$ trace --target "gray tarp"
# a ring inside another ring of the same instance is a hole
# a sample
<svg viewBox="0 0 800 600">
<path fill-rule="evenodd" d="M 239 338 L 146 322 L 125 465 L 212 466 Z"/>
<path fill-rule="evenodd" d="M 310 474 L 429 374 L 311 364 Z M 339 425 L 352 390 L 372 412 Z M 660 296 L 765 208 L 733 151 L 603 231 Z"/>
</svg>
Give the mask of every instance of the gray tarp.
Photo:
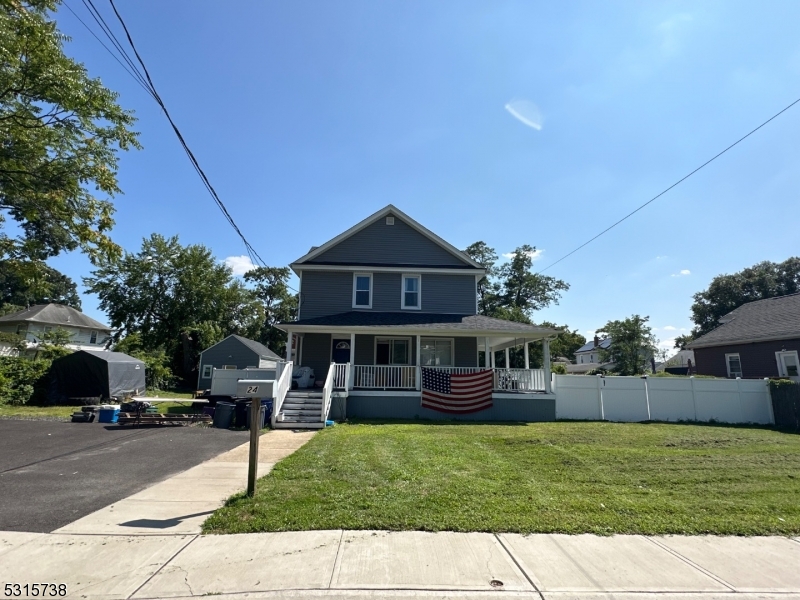
<svg viewBox="0 0 800 600">
<path fill-rule="evenodd" d="M 145 366 L 143 362 L 123 353 L 103 351 L 91 351 L 81 350 L 53 361 L 51 369 L 52 383 L 50 393 L 50 401 L 59 404 L 67 403 L 70 398 L 97 398 L 108 399 L 112 397 L 120 398 L 131 394 L 144 395 L 146 386 L 145 377 Z"/>
</svg>

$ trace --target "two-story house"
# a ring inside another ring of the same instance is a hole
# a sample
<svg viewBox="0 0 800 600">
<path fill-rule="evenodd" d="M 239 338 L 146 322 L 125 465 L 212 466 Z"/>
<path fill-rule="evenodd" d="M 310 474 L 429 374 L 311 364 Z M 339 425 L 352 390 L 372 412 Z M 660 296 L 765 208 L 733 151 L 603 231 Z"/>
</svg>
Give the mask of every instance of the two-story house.
<svg viewBox="0 0 800 600">
<path fill-rule="evenodd" d="M 72 350 L 105 350 L 111 336 L 111 328 L 66 305 L 54 304 L 35 305 L 21 311 L 0 317 L 0 331 L 17 334 L 26 342 L 25 354 L 35 354 L 45 334 L 59 328 L 70 333 L 70 340 L 66 347 Z M 9 350 L 13 344 L 5 343 Z"/>
<path fill-rule="evenodd" d="M 318 382 L 325 382 L 331 369 L 335 416 L 386 418 L 451 418 L 455 415 L 422 407 L 423 367 L 449 374 L 466 374 L 494 370 L 492 406 L 458 417 L 479 420 L 554 420 L 555 404 L 550 387 L 549 340 L 559 333 L 555 330 L 477 315 L 477 283 L 485 274 L 484 267 L 392 205 L 388 206 L 327 242 L 313 249 L 290 265 L 301 281 L 298 320 L 278 325 L 289 334 L 287 361 L 313 368 Z M 527 359 L 529 341 L 544 343 L 545 369 L 495 369 L 494 354 L 522 345 Z M 302 416 L 308 407 L 288 399 L 283 417 Z M 302 395 L 294 391 L 289 398 Z M 314 391 L 304 395 L 313 399 Z"/>
</svg>

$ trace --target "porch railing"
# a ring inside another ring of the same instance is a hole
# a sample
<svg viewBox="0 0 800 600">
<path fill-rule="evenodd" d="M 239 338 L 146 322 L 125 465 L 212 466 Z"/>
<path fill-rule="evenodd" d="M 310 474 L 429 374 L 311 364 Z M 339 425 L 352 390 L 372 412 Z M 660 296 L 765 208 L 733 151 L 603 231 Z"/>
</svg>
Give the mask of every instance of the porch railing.
<svg viewBox="0 0 800 600">
<path fill-rule="evenodd" d="M 417 366 L 381 365 L 355 365 L 351 368 L 354 370 L 353 387 L 357 388 L 378 389 L 415 389 L 417 378 Z"/>
<path fill-rule="evenodd" d="M 338 366 L 334 363 L 331 363 L 331 366 L 328 372 L 323 388 L 323 395 L 321 415 L 321 423 L 326 423 L 330 411 L 332 391 L 334 386 L 334 380 L 336 371 L 335 367 Z"/>
<path fill-rule="evenodd" d="M 286 362 L 277 362 L 277 368 L 278 372 L 276 373 L 277 379 L 273 390 L 274 402 L 270 425 L 274 428 L 281 412 L 283 403 L 287 393 L 291 389 L 293 365 L 291 360 Z"/>
<path fill-rule="evenodd" d="M 505 391 L 545 391 L 545 377 L 543 369 L 504 369 L 494 368 L 494 389 Z"/>
<path fill-rule="evenodd" d="M 350 363 L 332 363 L 331 368 L 333 372 L 333 389 L 347 389 L 347 385 L 349 380 Z"/>
</svg>

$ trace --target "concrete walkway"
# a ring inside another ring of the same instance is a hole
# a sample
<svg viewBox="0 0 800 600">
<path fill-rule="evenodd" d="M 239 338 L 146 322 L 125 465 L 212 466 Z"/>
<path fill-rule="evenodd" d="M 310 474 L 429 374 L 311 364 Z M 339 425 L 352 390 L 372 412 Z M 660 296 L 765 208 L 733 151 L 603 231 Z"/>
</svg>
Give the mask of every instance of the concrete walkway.
<svg viewBox="0 0 800 600">
<path fill-rule="evenodd" d="M 124 499 L 88 515 L 55 531 L 54 533 L 129 535 L 200 534 L 202 523 L 232 495 L 246 488 L 248 465 L 249 443 L 246 443 Z M 275 430 L 260 436 L 258 473 L 259 477 L 268 473 L 276 462 L 294 452 L 314 435 L 314 431 Z M 136 460 L 134 455 L 127 460 Z"/>
<path fill-rule="evenodd" d="M 759 598 L 800 598 L 800 540 L 787 538 L 685 537 L 522 535 L 509 534 L 342 531 L 297 532 L 208 536 L 188 535 L 142 536 L 0 533 L 0 582 L 66 582 L 70 597 L 117 599 L 177 598 L 210 595 L 233 595 L 237 598 L 410 598 L 495 598 L 500 590 L 503 597 L 522 598 L 582 599 L 621 598 L 625 599 L 670 598 L 713 600 Z"/>
</svg>

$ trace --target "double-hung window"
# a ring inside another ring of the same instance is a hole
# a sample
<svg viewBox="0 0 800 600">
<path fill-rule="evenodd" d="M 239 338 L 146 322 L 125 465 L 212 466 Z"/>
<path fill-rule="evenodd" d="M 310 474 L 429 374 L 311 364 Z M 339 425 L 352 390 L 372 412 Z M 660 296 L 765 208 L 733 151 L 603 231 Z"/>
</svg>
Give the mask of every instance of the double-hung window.
<svg viewBox="0 0 800 600">
<path fill-rule="evenodd" d="M 355 273 L 353 283 L 353 308 L 372 308 L 372 273 Z"/>
<path fill-rule="evenodd" d="M 402 280 L 402 286 L 401 309 L 421 310 L 421 277 L 418 275 L 403 275 Z"/>
<path fill-rule="evenodd" d="M 211 378 L 213 373 L 213 365 L 204 365 L 203 367 L 202 378 L 207 379 Z"/>
<path fill-rule="evenodd" d="M 96 344 L 97 342 L 98 332 L 96 331 L 91 331 L 90 338 L 90 344 Z"/>
<path fill-rule="evenodd" d="M 742 367 L 740 357 L 738 353 L 733 354 L 726 354 L 725 357 L 727 369 L 728 377 L 733 378 L 742 377 Z"/>
<path fill-rule="evenodd" d="M 420 355 L 421 366 L 453 367 L 453 339 L 425 338 L 421 338 Z"/>
</svg>

